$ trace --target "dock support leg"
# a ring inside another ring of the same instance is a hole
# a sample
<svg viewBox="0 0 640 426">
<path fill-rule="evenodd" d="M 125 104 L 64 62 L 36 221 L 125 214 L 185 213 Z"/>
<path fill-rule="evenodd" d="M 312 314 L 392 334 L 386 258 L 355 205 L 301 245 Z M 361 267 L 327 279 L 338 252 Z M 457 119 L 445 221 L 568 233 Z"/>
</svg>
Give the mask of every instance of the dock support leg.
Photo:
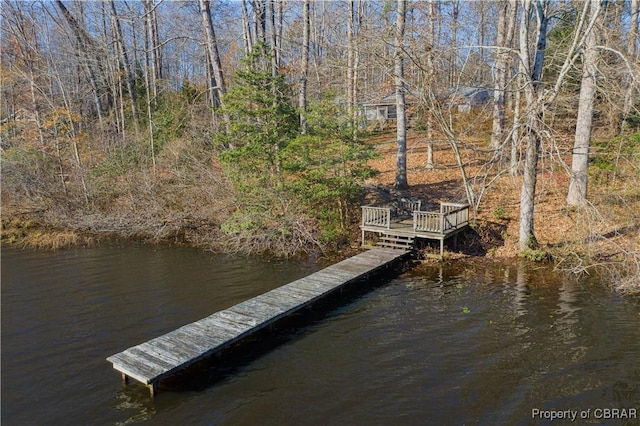
<svg viewBox="0 0 640 426">
<path fill-rule="evenodd" d="M 129 377 L 124 373 L 122 373 L 122 380 L 124 385 L 128 385 L 129 383 Z"/>
<path fill-rule="evenodd" d="M 440 242 L 440 257 L 442 261 L 444 257 L 444 239 L 441 239 Z"/>
<path fill-rule="evenodd" d="M 149 390 L 151 398 L 153 398 L 156 396 L 157 392 L 157 383 L 155 382 L 151 382 L 153 383 L 149 383 L 147 386 Z"/>
</svg>

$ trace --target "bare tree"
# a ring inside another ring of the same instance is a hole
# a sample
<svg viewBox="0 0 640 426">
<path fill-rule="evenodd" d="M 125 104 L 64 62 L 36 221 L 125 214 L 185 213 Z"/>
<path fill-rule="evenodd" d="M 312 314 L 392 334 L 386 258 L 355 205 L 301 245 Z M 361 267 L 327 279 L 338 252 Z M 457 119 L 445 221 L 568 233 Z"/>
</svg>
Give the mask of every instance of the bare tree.
<svg viewBox="0 0 640 426">
<path fill-rule="evenodd" d="M 437 15 L 436 17 L 436 5 L 435 0 L 429 0 L 429 22 L 427 28 L 427 62 L 426 85 L 432 85 L 435 81 L 436 68 L 435 63 L 435 32 Z M 434 134 L 433 129 L 434 125 L 433 114 L 429 108 L 426 115 L 427 139 L 427 158 L 425 167 L 430 170 L 434 168 L 433 149 L 433 142 Z"/>
<path fill-rule="evenodd" d="M 526 105 L 525 136 L 527 144 L 526 149 L 520 205 L 520 217 L 519 246 L 522 251 L 535 247 L 537 243 L 534 232 L 534 217 L 537 168 L 541 140 L 545 131 L 543 116 L 546 107 L 552 104 L 559 94 L 569 72 L 575 65 L 580 51 L 600 12 L 588 13 L 591 3 L 585 2 L 581 11 L 577 16 L 577 21 L 572 40 L 567 50 L 564 62 L 559 70 L 553 87 L 543 90 L 542 75 L 546 46 L 550 0 L 543 0 L 524 0 L 520 26 L 520 44 L 519 59 Z M 529 48 L 528 40 L 531 33 L 529 15 L 535 14 L 537 23 L 536 30 L 536 51 L 532 54 Z M 600 2 L 595 2 L 596 7 L 600 9 Z"/>
<path fill-rule="evenodd" d="M 251 52 L 254 42 L 252 35 L 248 11 L 246 3 L 246 0 L 242 0 L 241 4 L 242 6 L 242 22 L 243 38 L 245 50 L 245 55 L 247 55 Z"/>
<path fill-rule="evenodd" d="M 117 12 L 114 0 L 110 0 L 110 6 L 112 17 L 112 21 L 115 31 L 116 42 L 118 53 L 119 53 L 121 66 L 124 72 L 128 93 L 130 100 L 132 113 L 135 127 L 137 132 L 138 120 L 138 113 L 135 86 L 135 77 L 131 69 L 124 38 L 119 16 Z"/>
<path fill-rule="evenodd" d="M 274 78 L 278 75 L 279 71 L 280 61 L 280 57 L 278 35 L 278 30 L 276 26 L 276 0 L 268 0 L 268 6 L 270 26 L 271 50 L 271 71 Z"/>
<path fill-rule="evenodd" d="M 147 55 L 146 61 L 150 73 L 149 77 L 151 90 L 154 103 L 158 96 L 158 88 L 159 82 L 162 78 L 161 44 L 159 40 L 157 18 L 157 5 L 154 0 L 143 0 L 145 12 L 146 32 L 145 31 L 146 46 L 145 50 Z"/>
<path fill-rule="evenodd" d="M 570 178 L 570 184 L 567 197 L 567 205 L 572 206 L 581 206 L 585 204 L 587 195 L 587 173 L 593 113 L 597 83 L 597 64 L 599 56 L 598 46 L 600 30 L 596 24 L 589 32 L 586 38 L 586 43 L 584 47 L 582 75 L 575 135 L 572 157 L 572 170 Z M 599 4 L 602 0 L 591 0 L 590 15 L 593 20 L 600 11 Z"/>
<path fill-rule="evenodd" d="M 495 72 L 494 93 L 493 122 L 493 127 L 490 145 L 492 149 L 497 149 L 503 144 L 505 124 L 505 92 L 508 80 L 507 69 L 510 57 L 510 49 L 514 32 L 516 11 L 517 4 L 515 0 L 503 0 L 497 3 L 498 9 L 498 23 L 497 28 Z"/>
<path fill-rule="evenodd" d="M 347 77 L 346 75 L 347 83 L 347 113 L 349 121 L 352 125 L 355 111 L 354 106 L 355 108 L 356 99 L 354 99 L 354 68 L 355 40 L 355 26 L 354 22 L 355 6 L 355 0 L 348 0 L 348 7 L 347 30 Z"/>
<path fill-rule="evenodd" d="M 300 81 L 299 103 L 300 115 L 300 125 L 302 134 L 306 134 L 307 130 L 306 114 L 307 106 L 307 85 L 309 69 L 309 53 L 310 31 L 310 0 L 304 0 L 303 7 L 303 35 L 302 58 L 302 71 Z"/>
<path fill-rule="evenodd" d="M 251 0 L 251 3 L 253 11 L 254 36 L 254 40 L 265 43 L 266 44 L 267 31 L 266 30 L 266 2 L 270 0 Z"/>
<path fill-rule="evenodd" d="M 73 33 L 77 41 L 79 56 L 83 58 L 82 62 L 83 66 L 86 71 L 93 92 L 96 109 L 100 122 L 102 122 L 105 112 L 110 106 L 110 102 L 108 94 L 106 94 L 105 85 L 103 81 L 104 74 L 102 68 L 98 48 L 89 34 L 80 24 L 62 2 L 61 0 L 56 0 L 56 4 L 62 13 Z"/>
<path fill-rule="evenodd" d="M 627 54 L 630 62 L 637 63 L 638 59 L 637 39 L 638 35 L 638 23 L 640 12 L 640 0 L 631 0 L 631 6 L 630 27 L 628 35 L 627 48 Z M 634 93 L 637 89 L 637 82 L 628 77 L 626 79 L 627 89 L 625 95 L 622 114 L 622 127 L 624 127 L 626 120 L 633 109 L 634 101 Z"/>
<path fill-rule="evenodd" d="M 210 4 L 209 0 L 199 0 L 202 23 L 205 34 L 208 58 L 212 69 L 211 88 L 211 98 L 213 107 L 216 108 L 222 105 L 222 96 L 226 91 L 225 83 L 217 41 L 210 9 Z"/>
<path fill-rule="evenodd" d="M 534 217 L 537 168 L 543 124 L 542 81 L 541 81 L 546 45 L 549 0 L 536 0 L 534 5 L 531 0 L 524 0 L 520 28 L 520 60 L 527 78 L 524 89 L 527 111 L 526 137 L 527 142 L 520 203 L 519 247 L 522 252 L 533 247 L 537 244 L 534 232 Z M 536 50 L 532 56 L 529 46 L 530 26 L 530 16 L 534 12 L 537 21 Z"/>
<path fill-rule="evenodd" d="M 451 40 L 452 44 L 451 53 L 450 66 L 448 74 L 449 86 L 453 87 L 456 86 L 458 78 L 457 58 L 458 54 L 458 38 L 459 20 L 460 0 L 453 0 L 452 3 L 453 8 L 452 15 L 452 33 Z"/>
<path fill-rule="evenodd" d="M 405 94 L 404 67 L 405 24 L 406 14 L 406 0 L 397 0 L 397 10 L 395 36 L 394 63 L 394 70 L 396 97 L 397 126 L 397 144 L 398 148 L 397 159 L 397 168 L 395 182 L 395 186 L 399 189 L 404 189 L 408 188 L 407 175 L 407 143 L 406 136 L 407 132 L 406 121 Z"/>
</svg>

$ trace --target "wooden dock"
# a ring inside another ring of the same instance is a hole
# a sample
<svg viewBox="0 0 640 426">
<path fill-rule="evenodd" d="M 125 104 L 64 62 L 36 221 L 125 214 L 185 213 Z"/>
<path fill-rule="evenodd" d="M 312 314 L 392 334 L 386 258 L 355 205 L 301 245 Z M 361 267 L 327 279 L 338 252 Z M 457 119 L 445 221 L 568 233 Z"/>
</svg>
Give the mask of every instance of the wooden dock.
<svg viewBox="0 0 640 426">
<path fill-rule="evenodd" d="M 158 382 L 201 360 L 217 354 L 245 338 L 306 307 L 350 283 L 367 277 L 391 266 L 398 260 L 410 255 L 410 251 L 387 248 L 376 248 L 359 254 L 307 276 L 221 311 L 200 320 L 111 356 L 106 359 L 113 364 L 113 368 L 121 373 L 125 384 L 132 378 L 149 387 L 152 396 L 157 392 Z"/>
<path fill-rule="evenodd" d="M 415 239 L 419 238 L 440 241 L 440 258 L 444 256 L 444 241 L 450 237 L 454 237 L 469 226 L 469 208 L 468 204 L 448 203 L 441 203 L 438 211 L 421 211 L 422 203 L 417 200 L 402 199 L 383 205 L 372 205 L 362 206 L 362 221 L 360 226 L 362 233 L 362 245 L 365 246 L 365 232 L 377 234 L 379 238 L 378 244 L 385 247 L 402 248 L 408 249 L 412 247 Z"/>
</svg>

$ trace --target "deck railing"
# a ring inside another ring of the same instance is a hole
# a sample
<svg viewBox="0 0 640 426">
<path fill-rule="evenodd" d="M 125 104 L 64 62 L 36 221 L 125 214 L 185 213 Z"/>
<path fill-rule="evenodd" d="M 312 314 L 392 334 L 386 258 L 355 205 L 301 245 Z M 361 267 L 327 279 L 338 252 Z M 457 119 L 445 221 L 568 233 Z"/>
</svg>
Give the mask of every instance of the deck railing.
<svg viewBox="0 0 640 426">
<path fill-rule="evenodd" d="M 436 212 L 431 212 L 415 211 L 413 215 L 413 231 L 431 232 L 435 232 L 440 233 L 443 226 L 442 227 L 443 214 Z"/>
<path fill-rule="evenodd" d="M 443 234 L 450 230 L 456 229 L 468 223 L 469 212 L 468 205 L 464 204 L 450 203 L 441 203 L 440 208 L 440 212 L 430 212 L 414 211 L 413 217 L 414 221 L 413 230 L 424 232 L 434 232 Z"/>
<path fill-rule="evenodd" d="M 399 222 L 403 217 L 412 217 L 413 221 L 413 232 L 428 232 L 441 234 L 445 234 L 449 231 L 457 229 L 468 224 L 469 216 L 469 207 L 467 204 L 449 203 L 440 203 L 440 211 L 421 211 L 421 200 L 401 199 L 386 206 L 362 206 L 362 226 L 377 227 L 390 229 L 392 220 Z"/>
<path fill-rule="evenodd" d="M 416 211 L 420 211 L 422 202 L 421 200 L 403 198 L 398 201 L 397 210 L 402 212 L 406 212 L 410 215 Z"/>
<path fill-rule="evenodd" d="M 441 213 L 444 214 L 443 227 L 442 229 L 444 233 L 452 229 L 456 229 L 468 223 L 469 215 L 469 207 L 467 204 L 447 203 L 441 203 Z"/>
<path fill-rule="evenodd" d="M 442 202 L 441 204 L 440 202 L 440 212 L 443 213 L 449 213 L 455 210 L 457 210 L 468 207 L 468 204 Z"/>
<path fill-rule="evenodd" d="M 373 226 L 382 227 L 388 229 L 390 228 L 391 218 L 391 207 L 386 207 L 362 206 L 362 226 Z"/>
</svg>

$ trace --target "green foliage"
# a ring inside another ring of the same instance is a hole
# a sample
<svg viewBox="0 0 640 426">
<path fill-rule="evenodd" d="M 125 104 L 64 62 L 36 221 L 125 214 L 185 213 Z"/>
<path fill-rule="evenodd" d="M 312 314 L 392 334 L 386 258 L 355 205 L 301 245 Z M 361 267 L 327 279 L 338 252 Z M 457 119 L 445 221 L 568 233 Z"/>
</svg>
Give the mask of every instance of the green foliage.
<svg viewBox="0 0 640 426">
<path fill-rule="evenodd" d="M 172 94 L 174 95 L 165 96 L 158 100 L 157 104 L 152 112 L 154 139 L 154 146 L 157 151 L 160 151 L 168 141 L 175 139 L 181 136 L 186 125 L 189 119 L 187 111 L 185 107 L 185 99 L 179 94 Z"/>
<path fill-rule="evenodd" d="M 602 157 L 597 157 L 592 160 L 592 166 L 593 166 L 598 169 L 606 171 L 613 171 L 616 169 L 615 165 L 611 162 L 610 158 Z"/>
<path fill-rule="evenodd" d="M 492 213 L 495 219 L 502 220 L 507 218 L 507 214 L 503 206 L 499 206 L 495 209 L 494 209 Z"/>
<path fill-rule="evenodd" d="M 622 135 L 607 140 L 594 142 L 593 147 L 594 154 L 589 162 L 591 166 L 589 170 L 590 178 L 594 183 L 608 183 L 616 173 L 620 173 L 620 164 L 635 164 L 640 166 L 640 132 L 635 133 Z"/>
<path fill-rule="evenodd" d="M 639 129 L 640 127 L 640 114 L 629 114 L 623 118 L 624 124 L 623 124 L 625 128 Z"/>
<path fill-rule="evenodd" d="M 313 103 L 306 114 L 309 132 L 294 139 L 283 152 L 283 168 L 287 174 L 286 187 L 292 193 L 305 205 L 314 211 L 320 221 L 323 232 L 322 238 L 327 241 L 339 239 L 345 236 L 351 206 L 360 193 L 362 183 L 374 175 L 374 171 L 366 164 L 375 154 L 372 148 L 353 138 L 353 131 L 346 121 L 342 121 L 338 105 L 332 98 Z"/>
<path fill-rule="evenodd" d="M 528 260 L 534 262 L 543 262 L 549 260 L 549 255 L 545 252 L 543 250 L 537 249 L 527 249 L 522 252 L 522 257 L 523 257 Z"/>
<path fill-rule="evenodd" d="M 526 259 L 533 262 L 541 262 L 545 261 L 549 259 L 549 255 L 545 252 L 539 248 L 539 244 L 532 234 L 528 239 L 526 244 L 526 248 L 522 251 L 521 256 Z"/>
<path fill-rule="evenodd" d="M 362 182 L 373 175 L 373 171 L 365 164 L 373 155 L 373 150 L 354 139 L 354 132 L 347 123 L 339 118 L 344 116 L 331 98 L 312 104 L 305 115 L 308 126 L 306 135 L 300 135 L 298 113 L 287 95 L 290 91 L 281 76 L 274 76 L 260 64 L 268 63 L 268 53 L 259 46 L 248 59 L 249 69 L 236 72 L 235 84 L 223 98 L 224 107 L 221 112 L 228 118 L 225 131 L 216 136 L 215 141 L 220 150 L 219 157 L 226 174 L 235 185 L 238 210 L 222 228 L 228 233 L 272 231 L 276 227 L 278 239 L 287 232 L 280 224 L 293 210 L 290 205 L 303 206 L 305 214 L 319 221 L 321 230 L 313 230 L 326 242 L 336 242 L 346 235 L 350 207 L 360 192 Z"/>
<path fill-rule="evenodd" d="M 280 184 L 280 152 L 298 133 L 298 116 L 294 108 L 286 95 L 289 91 L 282 76 L 272 76 L 270 71 L 261 70 L 256 67 L 236 73 L 235 84 L 222 99 L 224 106 L 222 112 L 229 120 L 226 126 L 226 131 L 216 134 L 215 141 L 222 150 L 219 156 L 229 176 L 246 190 L 252 189 L 259 190 L 264 187 L 273 188 Z M 251 64 L 257 62 L 266 54 L 264 46 L 259 45 L 248 60 Z"/>
</svg>

